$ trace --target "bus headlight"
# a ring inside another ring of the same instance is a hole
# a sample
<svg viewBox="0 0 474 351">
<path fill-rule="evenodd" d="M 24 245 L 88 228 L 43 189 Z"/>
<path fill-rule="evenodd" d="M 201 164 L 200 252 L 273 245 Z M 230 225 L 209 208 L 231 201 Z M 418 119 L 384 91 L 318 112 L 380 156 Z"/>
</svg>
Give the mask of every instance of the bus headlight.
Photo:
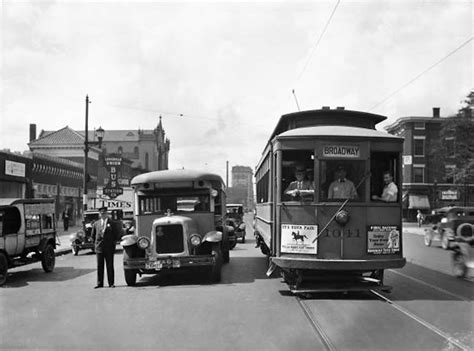
<svg viewBox="0 0 474 351">
<path fill-rule="evenodd" d="M 144 250 L 148 248 L 150 245 L 150 240 L 146 237 L 140 237 L 137 242 L 138 247 Z"/>
<path fill-rule="evenodd" d="M 197 246 L 201 244 L 201 237 L 199 235 L 195 234 L 194 234 L 190 236 L 190 241 L 193 246 Z"/>
</svg>

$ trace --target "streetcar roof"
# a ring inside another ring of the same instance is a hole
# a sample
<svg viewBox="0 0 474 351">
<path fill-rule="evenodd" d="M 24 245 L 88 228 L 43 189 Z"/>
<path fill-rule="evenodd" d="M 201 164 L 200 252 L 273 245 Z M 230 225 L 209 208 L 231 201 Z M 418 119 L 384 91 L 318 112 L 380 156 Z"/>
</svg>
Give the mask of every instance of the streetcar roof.
<svg viewBox="0 0 474 351">
<path fill-rule="evenodd" d="M 312 137 L 316 136 L 339 137 L 348 137 L 371 138 L 387 138 L 399 140 L 403 140 L 403 138 L 384 132 L 372 129 L 362 128 L 357 127 L 339 126 L 317 126 L 315 127 L 308 127 L 293 129 L 284 132 L 277 136 L 277 138 L 296 137 Z"/>
<path fill-rule="evenodd" d="M 30 198 L 26 199 L 20 198 L 0 198 L 0 206 L 11 206 L 15 204 L 24 203 L 32 204 L 45 203 L 54 203 L 54 199 L 36 199 Z"/>
<path fill-rule="evenodd" d="M 155 171 L 141 174 L 134 177 L 131 182 L 131 186 L 132 185 L 147 183 L 174 182 L 199 181 L 204 180 L 218 182 L 223 184 L 222 178 L 218 175 L 213 173 L 195 170 L 185 169 L 177 169 L 175 170 L 169 170 Z"/>
<path fill-rule="evenodd" d="M 349 126 L 375 130 L 375 125 L 385 120 L 387 117 L 380 115 L 359 111 L 355 111 L 342 109 L 321 109 L 317 110 L 310 110 L 286 114 L 281 116 L 269 140 L 286 131 L 297 128 L 315 126 L 332 126 L 336 125 L 341 126 Z"/>
</svg>

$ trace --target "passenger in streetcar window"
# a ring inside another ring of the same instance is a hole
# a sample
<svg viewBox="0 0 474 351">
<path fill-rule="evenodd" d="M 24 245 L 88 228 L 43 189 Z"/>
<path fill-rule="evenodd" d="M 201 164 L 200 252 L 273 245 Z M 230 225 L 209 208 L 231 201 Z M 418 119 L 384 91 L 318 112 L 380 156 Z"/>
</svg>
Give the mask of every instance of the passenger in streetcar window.
<svg viewBox="0 0 474 351">
<path fill-rule="evenodd" d="M 385 185 L 381 196 L 373 195 L 372 198 L 374 200 L 378 200 L 386 202 L 396 202 L 398 197 L 398 189 L 397 185 L 393 182 L 393 177 L 391 173 L 392 172 L 386 171 L 383 174 L 383 180 Z"/>
<path fill-rule="evenodd" d="M 357 192 L 353 182 L 346 178 L 347 173 L 345 168 L 342 166 L 338 166 L 335 175 L 336 180 L 331 183 L 329 187 L 328 194 L 328 199 L 353 199 L 357 198 Z"/>
<path fill-rule="evenodd" d="M 295 169 L 295 176 L 296 180 L 290 183 L 284 193 L 287 195 L 291 196 L 292 200 L 299 201 L 312 201 L 314 193 L 314 187 L 311 181 L 305 179 L 306 175 L 306 170 L 304 166 L 298 165 Z"/>
</svg>

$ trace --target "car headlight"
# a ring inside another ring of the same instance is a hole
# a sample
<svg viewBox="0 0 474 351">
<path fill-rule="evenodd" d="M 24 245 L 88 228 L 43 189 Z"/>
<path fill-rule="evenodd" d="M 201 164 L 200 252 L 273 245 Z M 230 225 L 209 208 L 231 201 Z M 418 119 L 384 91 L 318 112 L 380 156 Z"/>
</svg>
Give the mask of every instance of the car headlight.
<svg viewBox="0 0 474 351">
<path fill-rule="evenodd" d="M 150 240 L 146 237 L 140 237 L 137 242 L 138 247 L 142 249 L 147 249 L 150 245 Z"/>
<path fill-rule="evenodd" d="M 195 234 L 193 234 L 192 236 L 191 234 L 190 241 L 193 246 L 197 246 L 201 244 L 201 237 L 199 235 Z"/>
</svg>

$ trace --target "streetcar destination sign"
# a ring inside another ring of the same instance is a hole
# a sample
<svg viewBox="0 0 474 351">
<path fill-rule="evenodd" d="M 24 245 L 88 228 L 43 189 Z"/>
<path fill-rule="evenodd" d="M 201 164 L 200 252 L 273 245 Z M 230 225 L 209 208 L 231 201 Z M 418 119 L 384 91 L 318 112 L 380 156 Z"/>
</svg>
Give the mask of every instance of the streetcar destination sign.
<svg viewBox="0 0 474 351">
<path fill-rule="evenodd" d="M 359 158 L 360 156 L 360 147 L 358 146 L 336 145 L 328 145 L 323 147 L 323 156 L 326 157 L 336 158 L 339 157 Z"/>
</svg>

